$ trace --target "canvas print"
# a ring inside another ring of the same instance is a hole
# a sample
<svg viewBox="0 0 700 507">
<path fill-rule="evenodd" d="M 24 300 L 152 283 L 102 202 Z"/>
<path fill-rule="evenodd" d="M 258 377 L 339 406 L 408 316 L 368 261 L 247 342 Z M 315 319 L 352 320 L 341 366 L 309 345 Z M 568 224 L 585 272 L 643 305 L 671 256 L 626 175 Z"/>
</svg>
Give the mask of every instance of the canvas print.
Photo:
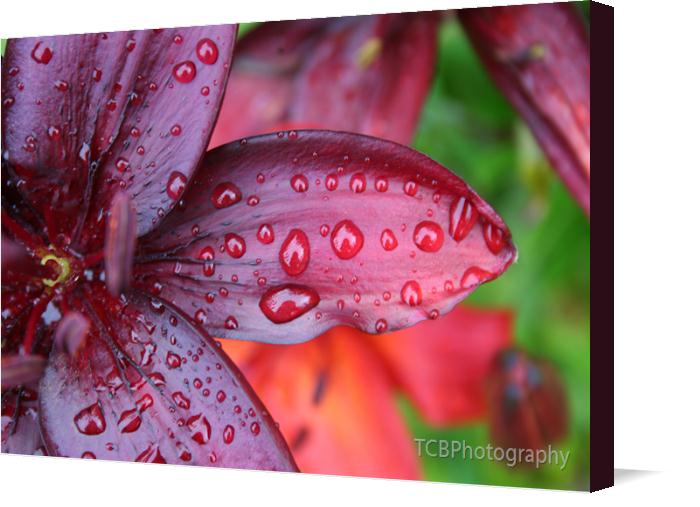
<svg viewBox="0 0 700 507">
<path fill-rule="evenodd" d="M 454 10 L 9 39 L 2 46 L 2 452 L 7 453 L 356 476 L 587 490 L 590 486 L 590 135 L 590 5 L 584 2 Z"/>
</svg>

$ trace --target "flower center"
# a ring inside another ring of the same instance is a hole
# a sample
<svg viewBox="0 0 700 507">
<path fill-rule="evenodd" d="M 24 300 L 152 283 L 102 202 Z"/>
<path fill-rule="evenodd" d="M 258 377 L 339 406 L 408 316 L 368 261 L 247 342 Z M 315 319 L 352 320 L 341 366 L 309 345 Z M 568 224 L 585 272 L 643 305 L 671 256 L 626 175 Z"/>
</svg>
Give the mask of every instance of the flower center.
<svg viewBox="0 0 700 507">
<path fill-rule="evenodd" d="M 52 253 L 48 253 L 42 258 L 40 262 L 43 267 L 48 265 L 53 268 L 57 274 L 57 278 L 43 278 L 42 281 L 47 287 L 54 287 L 55 285 L 63 283 L 68 280 L 72 272 L 70 260 L 64 257 L 59 257 Z"/>
</svg>

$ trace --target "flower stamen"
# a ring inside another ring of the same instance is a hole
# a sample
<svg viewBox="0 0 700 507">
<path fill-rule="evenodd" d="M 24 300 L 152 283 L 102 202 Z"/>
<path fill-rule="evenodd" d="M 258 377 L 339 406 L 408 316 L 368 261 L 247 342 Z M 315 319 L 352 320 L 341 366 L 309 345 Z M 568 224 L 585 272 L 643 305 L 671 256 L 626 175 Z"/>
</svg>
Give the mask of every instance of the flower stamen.
<svg viewBox="0 0 700 507">
<path fill-rule="evenodd" d="M 51 288 L 58 284 L 62 283 L 69 279 L 72 271 L 69 259 L 59 257 L 51 253 L 49 253 L 42 258 L 40 262 L 43 267 L 50 263 L 52 268 L 53 267 L 59 275 L 55 278 L 43 278 L 42 281 L 47 287 Z"/>
</svg>

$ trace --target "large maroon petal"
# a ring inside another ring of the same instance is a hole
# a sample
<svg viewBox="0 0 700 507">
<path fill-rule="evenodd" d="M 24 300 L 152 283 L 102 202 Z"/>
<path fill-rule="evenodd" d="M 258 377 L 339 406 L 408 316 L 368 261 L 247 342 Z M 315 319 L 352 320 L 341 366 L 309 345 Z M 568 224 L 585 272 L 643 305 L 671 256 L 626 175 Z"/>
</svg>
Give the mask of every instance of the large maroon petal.
<svg viewBox="0 0 700 507">
<path fill-rule="evenodd" d="M 16 183 L 33 207 L 43 213 L 53 241 L 57 234 L 75 235 L 88 212 L 95 218 L 102 216 L 114 190 L 121 187 L 130 193 L 137 207 L 139 233 L 146 233 L 175 202 L 166 191 L 167 178 L 175 169 L 187 180 L 199 162 L 209 140 L 227 78 L 236 29 L 233 25 L 15 39 L 8 42 L 2 73 L 3 82 L 2 134 L 3 156 Z M 104 224 L 93 224 L 101 234 Z"/>
<path fill-rule="evenodd" d="M 195 317 L 214 336 L 284 343 L 305 341 L 334 326 L 342 323 L 375 333 L 401 328 L 448 311 L 479 285 L 500 275 L 516 257 L 509 230 L 495 212 L 462 180 L 429 158 L 399 144 L 359 135 L 325 131 L 293 131 L 283 134 L 261 136 L 230 144 L 209 153 L 184 197 L 184 207 L 168 216 L 161 226 L 143 239 L 135 270 L 137 280 Z"/>
<path fill-rule="evenodd" d="M 323 128 L 356 132 L 410 144 L 433 74 L 439 16 L 434 13 L 410 13 L 316 20 L 287 21 L 264 24 L 243 38 L 238 48 L 221 113 L 210 146 L 217 146 L 240 138 L 288 128 Z"/>
<path fill-rule="evenodd" d="M 221 351 L 212 339 L 180 312 L 157 299 L 138 293 L 131 293 L 123 301 L 112 300 L 103 286 L 92 288 L 82 310 L 92 317 L 92 328 L 82 351 L 74 358 L 55 348 L 40 386 L 41 425 L 48 450 L 52 454 L 66 456 L 292 471 L 296 466 L 274 422 L 239 371 Z"/>
<path fill-rule="evenodd" d="M 459 16 L 496 84 L 527 122 L 552 165 L 587 214 L 590 210 L 590 57 L 588 40 L 582 20 L 569 3 L 555 3 L 461 10 Z"/>
</svg>

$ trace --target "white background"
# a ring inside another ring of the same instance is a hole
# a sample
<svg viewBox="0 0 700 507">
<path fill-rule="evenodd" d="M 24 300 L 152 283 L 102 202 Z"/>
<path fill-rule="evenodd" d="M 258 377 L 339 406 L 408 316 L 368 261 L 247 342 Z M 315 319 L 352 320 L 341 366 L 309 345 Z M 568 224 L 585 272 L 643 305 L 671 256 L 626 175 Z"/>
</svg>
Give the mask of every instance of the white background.
<svg viewBox="0 0 700 507">
<path fill-rule="evenodd" d="M 176 467 L 0 456 L 0 476 L 4 506 L 25 503 L 48 505 L 63 497 L 73 505 L 152 505 L 225 503 L 231 505 L 284 502 L 318 505 L 355 504 L 454 505 L 509 502 L 524 504 L 614 503 L 644 500 L 666 500 L 674 495 L 697 503 L 697 472 L 699 455 L 700 349 L 697 316 L 700 312 L 698 254 L 700 111 L 699 105 L 700 11 L 693 1 L 646 2 L 622 0 L 611 2 L 615 7 L 615 217 L 615 281 L 615 468 L 660 471 L 656 473 L 619 472 L 616 488 L 595 495 L 484 487 Z M 500 1 L 355 0 L 339 4 L 310 0 L 261 0 L 256 2 L 174 1 L 120 0 L 113 2 L 50 0 L 6 0 L 0 8 L 0 36 L 5 37 L 293 18 L 434 9 L 509 3 Z"/>
</svg>

